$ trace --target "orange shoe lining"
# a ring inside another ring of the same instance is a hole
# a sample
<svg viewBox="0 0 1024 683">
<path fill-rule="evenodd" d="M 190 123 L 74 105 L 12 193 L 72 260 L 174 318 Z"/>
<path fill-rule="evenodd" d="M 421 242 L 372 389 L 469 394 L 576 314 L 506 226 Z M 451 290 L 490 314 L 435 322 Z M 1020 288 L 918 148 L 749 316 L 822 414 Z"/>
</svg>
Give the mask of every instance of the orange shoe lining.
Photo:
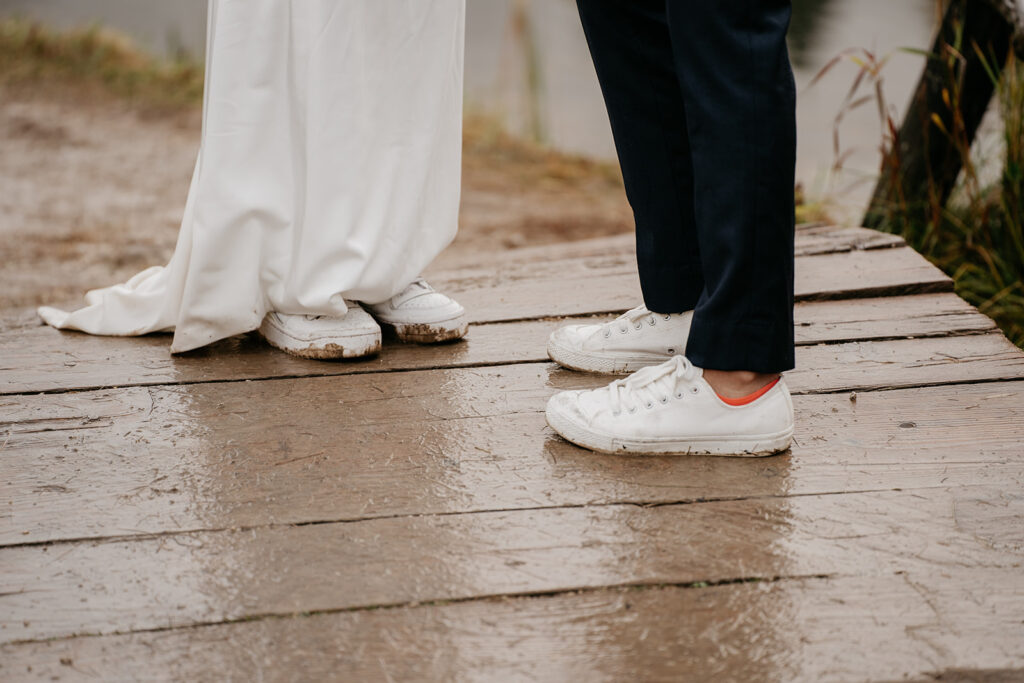
<svg viewBox="0 0 1024 683">
<path fill-rule="evenodd" d="M 781 379 L 780 377 L 758 390 L 744 397 L 738 398 L 728 398 L 716 393 L 719 399 L 728 405 L 736 407 L 747 405 L 753 402 L 771 390 Z"/>
</svg>

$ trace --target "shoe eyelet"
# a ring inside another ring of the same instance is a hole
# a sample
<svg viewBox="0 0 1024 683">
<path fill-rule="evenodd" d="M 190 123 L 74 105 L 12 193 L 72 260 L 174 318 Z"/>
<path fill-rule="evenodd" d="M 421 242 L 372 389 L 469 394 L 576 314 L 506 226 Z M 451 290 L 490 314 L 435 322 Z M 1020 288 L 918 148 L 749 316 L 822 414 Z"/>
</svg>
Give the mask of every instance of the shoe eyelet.
<svg viewBox="0 0 1024 683">
<path fill-rule="evenodd" d="M 663 318 L 665 321 L 669 321 L 671 317 L 670 314 L 667 314 L 663 316 Z"/>
<path fill-rule="evenodd" d="M 685 397 L 683 396 L 685 396 L 683 392 L 678 392 L 675 394 L 675 398 L 681 400 Z"/>
<path fill-rule="evenodd" d="M 612 417 L 613 417 L 617 418 L 621 416 L 621 411 L 616 411 L 618 412 L 613 412 L 611 413 Z"/>
<path fill-rule="evenodd" d="M 628 328 L 626 327 L 620 327 L 619 330 L 621 334 L 625 334 L 628 333 Z"/>
<path fill-rule="evenodd" d="M 664 398 L 659 400 L 662 405 L 664 405 L 668 403 L 668 397 L 666 397 Z"/>
<path fill-rule="evenodd" d="M 609 330 L 605 331 L 605 332 L 603 336 L 608 339 L 611 335 L 611 331 Z"/>
<path fill-rule="evenodd" d="M 649 325 L 651 326 L 655 326 L 657 323 L 657 322 L 656 318 L 653 318 L 652 316 L 652 318 L 648 320 Z"/>
<path fill-rule="evenodd" d="M 634 414 L 637 412 L 637 408 L 635 407 L 628 409 L 629 414 Z"/>
<path fill-rule="evenodd" d="M 634 327 L 636 328 L 634 329 L 640 330 L 642 327 L 642 323 L 637 323 Z"/>
<path fill-rule="evenodd" d="M 653 408 L 654 406 L 654 404 L 650 402 L 645 405 L 645 406 L 648 410 Z"/>
<path fill-rule="evenodd" d="M 700 387 L 695 385 L 691 389 L 691 393 L 695 395 L 699 393 L 700 391 Z"/>
<path fill-rule="evenodd" d="M 669 355 L 676 355 L 676 350 L 673 348 L 668 348 L 667 351 Z"/>
</svg>

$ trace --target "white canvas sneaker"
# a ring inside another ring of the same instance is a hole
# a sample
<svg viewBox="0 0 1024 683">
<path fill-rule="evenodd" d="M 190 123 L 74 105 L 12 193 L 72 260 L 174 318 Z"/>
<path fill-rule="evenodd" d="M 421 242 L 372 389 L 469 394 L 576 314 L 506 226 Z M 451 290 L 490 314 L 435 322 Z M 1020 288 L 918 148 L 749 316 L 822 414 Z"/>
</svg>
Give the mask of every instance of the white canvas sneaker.
<svg viewBox="0 0 1024 683">
<path fill-rule="evenodd" d="M 447 296 L 436 291 L 421 278 L 412 282 L 401 292 L 385 302 L 367 306 L 368 311 L 382 326 L 392 329 L 400 340 L 421 343 L 437 343 L 459 339 L 466 335 L 468 325 L 463 307 Z"/>
<path fill-rule="evenodd" d="M 319 359 L 348 359 L 362 357 L 378 353 L 381 347 L 381 328 L 367 312 L 356 302 L 346 301 L 348 311 L 344 317 L 299 315 L 271 312 L 266 315 L 259 331 L 269 344 L 290 354 L 306 358 Z"/>
<path fill-rule="evenodd" d="M 547 404 L 546 416 L 549 426 L 570 442 L 598 452 L 645 455 L 690 454 L 748 456 L 766 456 L 786 450 L 791 442 L 794 425 L 792 402 L 784 380 L 780 379 L 747 405 L 733 406 L 721 399 L 703 377 L 703 372 L 680 355 L 661 365 L 647 368 L 598 390 L 561 392 L 552 397 Z"/>
<path fill-rule="evenodd" d="M 548 340 L 548 354 L 553 361 L 569 369 L 610 374 L 624 374 L 662 363 L 676 355 L 683 355 L 690 328 L 692 313 L 674 314 L 658 314 L 640 306 L 607 323 L 600 324 L 564 326 L 554 331 Z"/>
</svg>

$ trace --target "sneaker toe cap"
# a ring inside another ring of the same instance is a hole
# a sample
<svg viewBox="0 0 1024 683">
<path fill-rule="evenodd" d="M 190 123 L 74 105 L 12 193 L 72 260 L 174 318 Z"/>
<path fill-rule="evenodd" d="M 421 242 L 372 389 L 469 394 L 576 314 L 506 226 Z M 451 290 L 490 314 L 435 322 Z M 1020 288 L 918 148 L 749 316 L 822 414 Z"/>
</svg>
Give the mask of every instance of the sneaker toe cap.
<svg viewBox="0 0 1024 683">
<path fill-rule="evenodd" d="M 567 325 L 559 328 L 552 332 L 549 338 L 549 346 L 555 346 L 569 349 L 575 351 L 581 351 L 584 347 L 584 342 L 588 335 L 588 329 L 594 326 L 574 325 Z"/>
<path fill-rule="evenodd" d="M 408 300 L 397 305 L 394 309 L 402 311 L 425 310 L 439 310 L 459 305 L 449 297 L 439 292 L 430 292 Z"/>
<path fill-rule="evenodd" d="M 551 396 L 547 402 L 546 411 L 547 415 L 556 414 L 564 418 L 575 419 L 580 419 L 582 416 L 578 409 L 578 402 L 581 391 L 564 391 Z"/>
<path fill-rule="evenodd" d="M 444 295 L 437 293 L 433 293 L 407 302 L 396 307 L 385 304 L 370 307 L 374 315 L 388 322 L 415 324 L 428 324 L 456 319 L 465 316 L 465 310 L 459 303 Z"/>
</svg>

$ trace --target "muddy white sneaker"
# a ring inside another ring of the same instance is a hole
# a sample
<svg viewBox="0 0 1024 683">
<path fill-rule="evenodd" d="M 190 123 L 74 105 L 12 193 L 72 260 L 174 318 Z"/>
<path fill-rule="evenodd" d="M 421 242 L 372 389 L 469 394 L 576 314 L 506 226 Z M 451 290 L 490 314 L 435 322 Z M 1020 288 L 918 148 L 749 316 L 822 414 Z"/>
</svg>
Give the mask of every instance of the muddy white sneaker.
<svg viewBox="0 0 1024 683">
<path fill-rule="evenodd" d="M 547 424 L 568 441 L 598 452 L 642 455 L 689 454 L 748 456 L 765 456 L 786 450 L 790 445 L 794 428 L 793 407 L 787 387 L 782 378 L 746 400 L 746 405 L 731 405 L 719 397 L 703 377 L 703 372 L 679 355 L 661 365 L 649 367 L 598 390 L 560 392 L 549 400 L 546 411 Z"/>
<path fill-rule="evenodd" d="M 379 352 L 381 347 L 381 328 L 367 312 L 356 302 L 346 301 L 348 311 L 344 317 L 297 315 L 273 312 L 266 314 L 259 331 L 269 344 L 290 354 L 306 358 L 319 359 L 348 359 L 368 356 Z"/>
<path fill-rule="evenodd" d="M 468 325 L 463 307 L 447 296 L 436 291 L 423 279 L 417 279 L 389 300 L 379 304 L 367 305 L 368 312 L 383 326 L 392 329 L 400 340 L 421 343 L 436 343 L 454 340 L 465 336 Z"/>
<path fill-rule="evenodd" d="M 641 306 L 627 312 L 615 320 L 602 324 L 564 326 L 554 331 L 548 340 L 548 356 L 558 364 L 570 369 L 599 373 L 624 374 L 662 363 L 676 355 L 683 355 L 693 313 L 673 314 L 658 314 Z"/>
</svg>

